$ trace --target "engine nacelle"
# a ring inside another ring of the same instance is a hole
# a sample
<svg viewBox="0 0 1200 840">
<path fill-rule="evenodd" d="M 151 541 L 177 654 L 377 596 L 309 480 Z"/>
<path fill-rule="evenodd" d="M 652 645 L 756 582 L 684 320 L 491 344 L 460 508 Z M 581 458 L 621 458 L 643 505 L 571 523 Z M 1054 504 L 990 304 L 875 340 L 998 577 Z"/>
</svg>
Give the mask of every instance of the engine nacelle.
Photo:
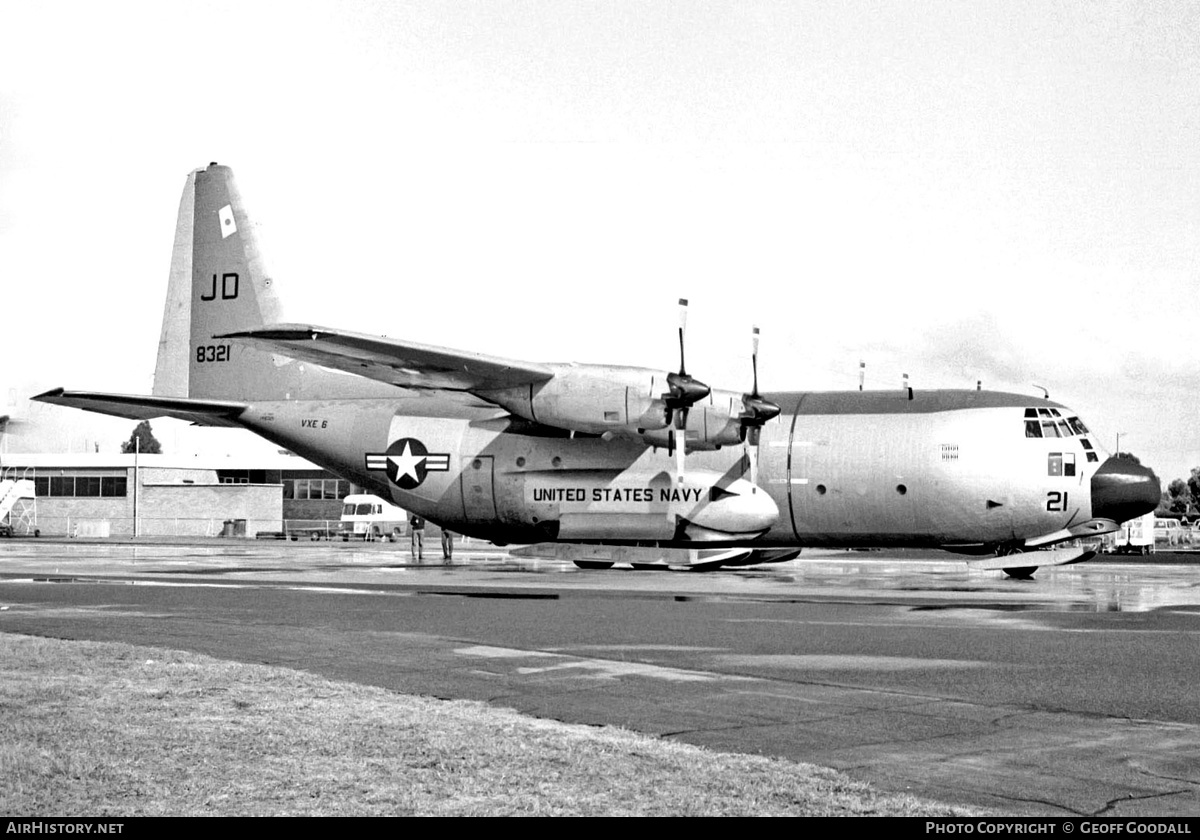
<svg viewBox="0 0 1200 840">
<path fill-rule="evenodd" d="M 713 390 L 708 397 L 689 408 L 686 429 L 686 449 L 690 451 L 702 450 L 709 451 L 724 446 L 738 445 L 743 439 L 743 429 L 741 418 L 743 407 L 743 393 L 720 390 Z M 670 447 L 670 428 L 644 430 L 639 436 L 649 445 Z"/>
<path fill-rule="evenodd" d="M 517 416 L 546 425 L 579 432 L 599 434 L 611 433 L 623 437 L 636 437 L 644 430 L 666 429 L 670 413 L 661 395 L 669 391 L 668 372 L 634 367 L 570 364 L 552 366 L 555 375 L 550 380 L 530 386 L 478 392 L 479 396 L 503 407 Z"/>
</svg>

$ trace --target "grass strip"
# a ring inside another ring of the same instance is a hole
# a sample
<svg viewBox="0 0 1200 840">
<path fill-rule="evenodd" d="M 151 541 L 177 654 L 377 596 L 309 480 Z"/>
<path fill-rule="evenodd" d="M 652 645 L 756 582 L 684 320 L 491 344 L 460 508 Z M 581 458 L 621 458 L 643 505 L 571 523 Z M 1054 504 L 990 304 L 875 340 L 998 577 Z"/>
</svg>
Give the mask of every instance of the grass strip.
<svg viewBox="0 0 1200 840">
<path fill-rule="evenodd" d="M 328 680 L 301 671 L 223 661 L 190 653 L 113 643 L 76 642 L 0 633 L 0 811 L 11 816 L 272 815 L 648 815 L 972 815 L 980 812 L 879 793 L 834 771 L 778 759 L 716 752 L 615 728 L 562 724 L 471 701 L 443 701 Z"/>
</svg>

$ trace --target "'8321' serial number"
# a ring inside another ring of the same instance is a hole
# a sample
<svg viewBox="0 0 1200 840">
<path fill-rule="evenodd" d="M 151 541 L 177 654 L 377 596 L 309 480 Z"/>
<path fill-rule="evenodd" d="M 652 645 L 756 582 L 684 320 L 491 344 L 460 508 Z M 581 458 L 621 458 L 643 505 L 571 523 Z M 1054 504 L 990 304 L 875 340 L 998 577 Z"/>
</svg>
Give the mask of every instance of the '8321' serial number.
<svg viewBox="0 0 1200 840">
<path fill-rule="evenodd" d="M 225 362 L 231 360 L 231 345 L 201 345 L 197 346 L 195 360 L 199 363 Z"/>
</svg>

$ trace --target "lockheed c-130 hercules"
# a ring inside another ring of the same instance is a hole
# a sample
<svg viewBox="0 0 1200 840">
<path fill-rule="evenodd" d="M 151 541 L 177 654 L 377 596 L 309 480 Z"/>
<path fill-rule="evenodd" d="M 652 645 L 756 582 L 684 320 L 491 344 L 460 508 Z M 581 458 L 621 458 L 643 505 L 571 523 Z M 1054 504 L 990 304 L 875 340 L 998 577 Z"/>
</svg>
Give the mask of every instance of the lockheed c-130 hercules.
<svg viewBox="0 0 1200 840">
<path fill-rule="evenodd" d="M 759 393 L 755 337 L 753 388 L 746 392 L 713 389 L 686 373 L 681 317 L 679 371 L 585 364 L 529 363 L 304 324 L 277 324 L 279 304 L 229 168 L 215 164 L 188 175 L 181 204 L 152 396 L 53 390 L 34 399 L 134 419 L 168 416 L 211 426 L 242 426 L 446 528 L 501 544 L 535 544 L 525 552 L 569 558 L 582 567 L 678 565 L 707 568 L 791 559 L 804 547 L 936 547 L 978 556 L 974 563 L 1025 578 L 1037 568 L 1089 559 L 1083 548 L 1057 546 L 1078 537 L 1102 534 L 1156 507 L 1161 494 L 1157 477 L 1139 465 L 1107 456 L 1074 411 L 1049 399 L 980 390 L 921 390 Z"/>
</svg>

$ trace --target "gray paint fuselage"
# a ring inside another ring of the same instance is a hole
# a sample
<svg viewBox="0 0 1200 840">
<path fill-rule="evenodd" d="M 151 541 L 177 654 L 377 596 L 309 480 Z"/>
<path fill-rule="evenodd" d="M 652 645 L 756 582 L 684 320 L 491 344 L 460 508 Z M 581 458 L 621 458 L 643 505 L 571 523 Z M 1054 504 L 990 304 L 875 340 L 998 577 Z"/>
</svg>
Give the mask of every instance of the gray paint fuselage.
<svg viewBox="0 0 1200 840">
<path fill-rule="evenodd" d="M 1065 417 L 1074 413 L 1057 402 L 998 391 L 898 391 L 768 393 L 784 410 L 763 428 L 759 446 L 759 485 L 778 505 L 779 518 L 766 534 L 746 544 L 799 546 L 954 545 L 999 544 L 1050 533 L 1091 518 L 1089 479 L 1104 458 L 1089 463 L 1080 437 L 1026 438 L 1023 420 L 1025 408 L 1056 408 Z M 675 469 L 669 452 L 630 440 L 575 436 L 513 419 L 497 408 L 417 394 L 401 399 L 255 402 L 238 420 L 248 428 L 402 506 L 454 530 L 502 543 L 544 542 L 566 510 L 604 513 L 615 504 L 646 503 L 642 489 Z M 367 468 L 367 455 L 381 453 L 402 437 L 419 440 L 429 453 L 448 454 L 448 469 L 428 472 L 418 486 L 406 491 L 390 481 L 384 471 Z M 746 477 L 744 446 L 687 454 L 686 469 L 711 471 L 732 477 Z M 1051 452 L 1073 455 L 1075 475 L 1051 474 L 1047 464 Z"/>
</svg>

